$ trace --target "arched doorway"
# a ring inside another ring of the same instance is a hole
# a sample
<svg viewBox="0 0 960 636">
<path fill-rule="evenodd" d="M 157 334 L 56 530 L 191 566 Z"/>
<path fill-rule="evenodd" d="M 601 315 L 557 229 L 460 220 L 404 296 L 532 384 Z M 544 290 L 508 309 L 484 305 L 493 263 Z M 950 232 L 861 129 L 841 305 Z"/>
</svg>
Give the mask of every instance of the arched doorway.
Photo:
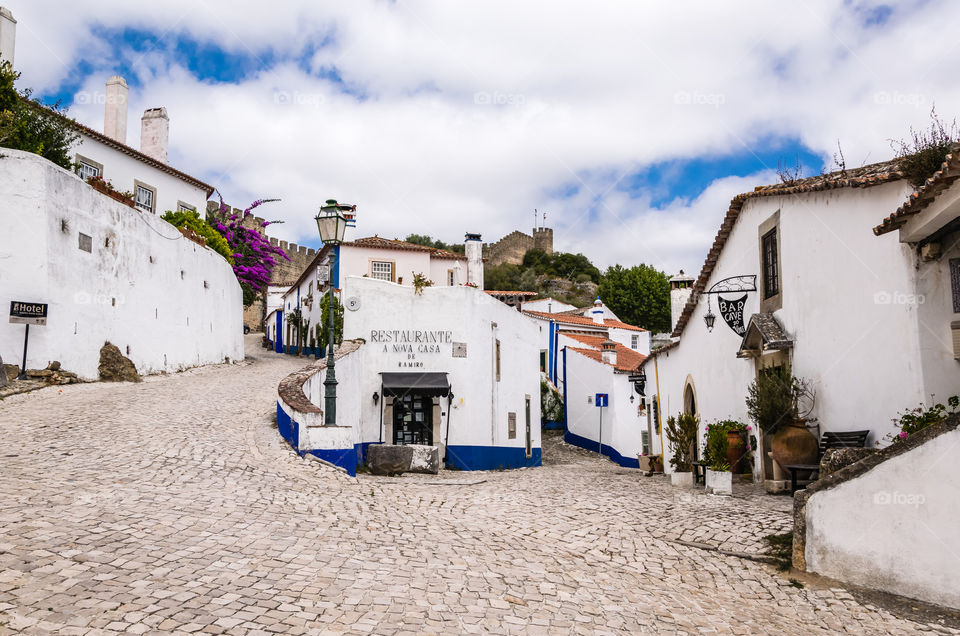
<svg viewBox="0 0 960 636">
<path fill-rule="evenodd" d="M 684 389 L 683 405 L 684 413 L 695 416 L 698 414 L 696 396 L 692 381 L 689 378 Z"/>
</svg>

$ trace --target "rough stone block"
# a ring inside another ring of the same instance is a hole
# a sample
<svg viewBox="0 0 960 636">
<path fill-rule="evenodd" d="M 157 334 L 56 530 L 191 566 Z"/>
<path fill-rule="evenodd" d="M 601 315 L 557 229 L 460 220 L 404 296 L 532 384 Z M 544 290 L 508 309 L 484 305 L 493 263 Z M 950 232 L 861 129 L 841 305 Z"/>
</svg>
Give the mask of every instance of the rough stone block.
<svg viewBox="0 0 960 636">
<path fill-rule="evenodd" d="M 411 445 L 412 455 L 408 472 L 431 474 L 438 474 L 440 465 L 439 449 L 435 446 Z"/>
<path fill-rule="evenodd" d="M 133 363 L 121 353 L 119 349 L 114 345 L 106 342 L 100 351 L 100 358 L 98 370 L 101 381 L 121 381 L 140 382 L 142 380 Z"/>
<path fill-rule="evenodd" d="M 820 462 L 820 479 L 830 474 L 845 467 L 857 462 L 866 457 L 876 453 L 879 449 L 867 448 L 841 448 L 826 450 Z"/>
<path fill-rule="evenodd" d="M 396 475 L 408 472 L 431 474 L 438 474 L 440 462 L 439 457 L 439 449 L 433 446 L 411 445 L 371 445 L 367 452 L 367 466 L 374 475 Z"/>
</svg>

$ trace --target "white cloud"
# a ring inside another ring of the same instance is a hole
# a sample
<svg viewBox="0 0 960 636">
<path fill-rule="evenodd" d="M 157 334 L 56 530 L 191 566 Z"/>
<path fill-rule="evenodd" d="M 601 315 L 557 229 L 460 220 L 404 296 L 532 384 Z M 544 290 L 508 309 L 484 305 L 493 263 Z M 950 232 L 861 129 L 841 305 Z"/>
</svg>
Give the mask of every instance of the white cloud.
<svg viewBox="0 0 960 636">
<path fill-rule="evenodd" d="M 698 198 L 654 209 L 646 192 L 629 197 L 610 185 L 620 176 L 661 160 L 747 152 L 769 137 L 796 137 L 827 158 L 840 140 L 849 166 L 890 156 L 888 138 L 904 136 L 909 125 L 922 126 L 933 102 L 944 116 L 960 111 L 960 91 L 949 66 L 960 7 L 947 1 L 898 5 L 886 25 L 865 27 L 863 14 L 874 2 L 739 3 L 693 2 L 687 4 L 354 2 L 321 7 L 312 2 L 258 3 L 181 0 L 153 3 L 100 0 L 64 7 L 50 0 L 6 0 L 19 21 L 17 60 L 25 84 L 43 90 L 58 87 L 79 58 L 92 65 L 82 89 L 97 92 L 118 64 L 93 29 L 138 27 L 161 35 L 161 46 L 144 54 L 123 52 L 144 86 L 131 94 L 130 144 L 137 145 L 139 113 L 148 106 L 166 105 L 171 117 L 171 164 L 217 185 L 234 206 L 265 196 L 283 197 L 283 203 L 262 208 L 263 215 L 288 221 L 273 231 L 283 239 L 303 241 L 316 235 L 311 219 L 321 201 L 332 196 L 359 205 L 358 233 L 402 236 L 415 231 L 454 241 L 469 229 L 492 241 L 513 229 L 530 229 L 533 209 L 547 210 L 559 250 L 584 252 L 599 264 L 648 262 L 668 270 L 697 271 L 732 195 L 774 178 L 768 173 L 716 181 Z M 176 34 L 185 34 L 233 53 L 282 60 L 234 85 L 201 81 L 171 61 L 167 48 Z M 314 71 L 334 69 L 356 96 L 289 61 L 326 39 L 307 62 Z M 93 128 L 102 126 L 102 105 L 77 103 L 72 113 Z M 582 187 L 572 199 L 551 194 L 570 184 Z M 581 216 L 596 206 L 598 222 L 585 223 Z"/>
</svg>

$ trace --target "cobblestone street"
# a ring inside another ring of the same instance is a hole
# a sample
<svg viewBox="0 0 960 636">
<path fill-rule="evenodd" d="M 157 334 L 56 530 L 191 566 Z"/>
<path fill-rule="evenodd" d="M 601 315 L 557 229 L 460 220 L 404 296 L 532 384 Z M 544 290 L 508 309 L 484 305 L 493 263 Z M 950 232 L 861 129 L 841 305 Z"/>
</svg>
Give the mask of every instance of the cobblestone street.
<svg viewBox="0 0 960 636">
<path fill-rule="evenodd" d="M 813 581 L 800 590 L 771 565 L 677 542 L 681 540 L 754 555 L 764 551 L 763 536 L 792 528 L 791 498 L 765 496 L 744 485 L 730 499 L 679 493 L 661 478 L 646 478 L 552 439 L 545 444 L 543 468 L 491 473 L 445 472 L 439 476 L 349 477 L 295 455 L 281 440 L 273 424 L 277 382 L 302 362 L 258 349 L 250 336 L 246 363 L 196 369 L 178 375 L 149 377 L 141 384 L 81 384 L 13 396 L 0 402 L 3 448 L 0 458 L 0 633 L 418 633 L 588 633 L 697 632 L 743 634 L 880 633 L 950 632 L 942 626 L 915 623 L 858 600 L 848 591 Z"/>
</svg>

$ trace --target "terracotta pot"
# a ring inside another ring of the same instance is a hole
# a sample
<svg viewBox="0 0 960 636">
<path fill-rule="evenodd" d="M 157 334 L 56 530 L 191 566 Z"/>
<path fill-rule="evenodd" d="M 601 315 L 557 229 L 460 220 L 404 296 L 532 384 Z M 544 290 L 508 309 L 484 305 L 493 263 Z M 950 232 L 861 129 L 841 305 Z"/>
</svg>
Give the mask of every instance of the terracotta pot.
<svg viewBox="0 0 960 636">
<path fill-rule="evenodd" d="M 743 466 L 745 462 L 742 461 L 745 451 L 745 443 L 741 431 L 728 431 L 728 440 L 727 461 L 730 467 L 730 471 L 735 474 L 739 474 L 743 472 Z"/>
<path fill-rule="evenodd" d="M 771 453 L 776 462 L 785 470 L 786 465 L 795 464 L 816 464 L 818 457 L 819 447 L 817 438 L 802 423 L 783 426 L 771 439 Z"/>
</svg>

